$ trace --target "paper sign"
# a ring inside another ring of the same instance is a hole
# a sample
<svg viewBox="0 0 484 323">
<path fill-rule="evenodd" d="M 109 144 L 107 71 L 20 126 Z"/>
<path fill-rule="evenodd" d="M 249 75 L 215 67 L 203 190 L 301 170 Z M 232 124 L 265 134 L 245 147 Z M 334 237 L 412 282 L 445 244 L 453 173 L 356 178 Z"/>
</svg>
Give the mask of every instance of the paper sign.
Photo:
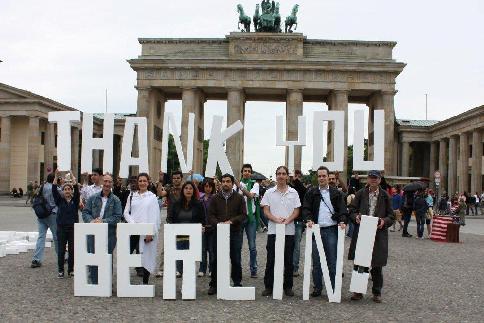
<svg viewBox="0 0 484 323">
<path fill-rule="evenodd" d="M 103 159 L 103 172 L 113 173 L 113 147 L 114 125 L 114 114 L 104 114 L 103 131 L 103 138 L 93 138 L 93 114 L 85 113 L 83 115 L 82 138 L 81 163 L 81 173 L 92 173 L 93 150 L 104 150 Z"/>
<path fill-rule="evenodd" d="M 129 175 L 129 166 L 139 166 L 139 171 L 140 173 L 144 172 L 149 173 L 148 153 L 147 132 L 147 120 L 143 117 L 127 117 L 126 119 L 123 138 L 122 147 L 120 167 L 119 176 L 126 179 Z M 138 147 L 139 157 L 132 157 L 134 131 L 135 133 L 135 126 L 138 126 Z"/>
<path fill-rule="evenodd" d="M 365 267 L 371 267 L 372 256 L 376 232 L 379 218 L 370 216 L 362 215 L 358 233 L 358 237 L 355 252 L 354 265 Z M 369 275 L 368 273 L 360 273 L 357 271 L 353 270 L 350 286 L 350 291 L 352 292 L 366 294 Z"/>
<path fill-rule="evenodd" d="M 67 171 L 71 170 L 71 121 L 80 121 L 80 111 L 63 111 L 61 112 L 48 112 L 48 122 L 57 122 L 57 168 L 61 171 Z M 73 149 L 78 149 L 78 147 L 73 147 Z"/>
<path fill-rule="evenodd" d="M 313 163 L 312 168 L 315 172 L 320 166 L 326 166 L 332 171 L 343 171 L 345 166 L 344 163 L 344 150 L 348 144 L 344 142 L 344 133 L 345 115 L 344 111 L 315 111 L 313 118 Z M 323 126 L 325 121 L 334 121 L 333 146 L 333 152 L 334 160 L 325 162 L 323 152 L 323 140 L 327 140 L 327 137 L 324 133 Z"/>
<path fill-rule="evenodd" d="M 163 129 L 162 146 L 161 165 L 161 169 L 165 174 L 167 170 L 168 142 L 169 140 L 169 130 L 172 129 L 173 136 L 177 154 L 179 160 L 181 171 L 184 173 L 189 173 L 193 168 L 193 160 L 194 138 L 194 130 L 195 126 L 194 122 L 195 118 L 195 113 L 189 113 L 188 131 L 187 138 L 187 152 L 186 163 L 183 151 L 179 133 L 173 113 L 165 112 L 164 118 Z"/>
<path fill-rule="evenodd" d="M 374 127 L 373 134 L 374 141 L 373 151 L 374 161 L 364 161 L 364 111 L 356 109 L 354 117 L 354 130 L 353 153 L 353 169 L 359 171 L 380 170 L 384 170 L 384 143 L 385 129 L 384 110 L 374 110 Z"/>
<path fill-rule="evenodd" d="M 230 274 L 231 270 L 230 259 L 230 224 L 217 224 L 217 299 L 228 300 L 255 300 L 255 287 L 230 287 Z"/>
<path fill-rule="evenodd" d="M 75 232 L 74 237 L 74 250 L 75 255 L 74 270 L 74 296 L 86 296 L 109 297 L 112 295 L 112 256 L 108 252 L 108 223 L 99 224 L 83 223 L 76 223 L 74 228 Z M 87 266 L 98 266 L 98 285 L 88 284 L 87 279 L 88 271 Z M 87 252 L 87 235 L 94 235 L 95 249 L 94 254 Z"/>
<path fill-rule="evenodd" d="M 117 230 L 117 297 L 155 297 L 155 285 L 132 285 L 130 279 L 130 268 L 135 267 L 142 267 L 141 254 L 130 254 L 130 236 L 135 235 L 154 235 L 155 229 L 153 223 L 117 223 Z"/>
<path fill-rule="evenodd" d="M 182 299 L 196 299 L 196 270 L 195 266 L 197 261 L 201 261 L 202 228 L 201 224 L 164 224 L 164 264 L 163 287 L 163 299 L 176 299 L 176 260 L 183 260 Z M 176 238 L 181 235 L 189 237 L 189 249 L 185 250 L 177 250 L 176 245 Z"/>
<path fill-rule="evenodd" d="M 214 116 L 212 126 L 210 140 L 205 176 L 213 178 L 215 176 L 217 163 L 219 164 L 222 174 L 228 173 L 229 174 L 234 175 L 226 154 L 224 150 L 224 142 L 229 138 L 241 130 L 243 127 L 242 123 L 238 120 L 223 131 L 221 131 L 222 127 L 223 117 L 221 116 Z"/>
</svg>

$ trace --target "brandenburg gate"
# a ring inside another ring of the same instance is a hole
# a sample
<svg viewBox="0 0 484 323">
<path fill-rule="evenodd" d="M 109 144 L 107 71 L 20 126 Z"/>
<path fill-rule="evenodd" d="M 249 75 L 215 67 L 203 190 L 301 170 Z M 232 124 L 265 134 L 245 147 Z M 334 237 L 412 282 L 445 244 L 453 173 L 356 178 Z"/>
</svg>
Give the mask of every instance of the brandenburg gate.
<svg viewBox="0 0 484 323">
<path fill-rule="evenodd" d="M 150 171 L 154 175 L 159 168 L 161 156 L 161 138 L 165 101 L 182 99 L 182 144 L 186 150 L 188 114 L 195 113 L 194 171 L 202 172 L 204 127 L 204 103 L 208 100 L 227 100 L 227 121 L 229 125 L 238 120 L 244 121 L 246 101 L 273 101 L 286 103 L 286 132 L 288 140 L 297 140 L 297 117 L 303 114 L 303 102 L 317 102 L 326 103 L 329 109 L 347 112 L 349 103 L 366 104 L 370 109 L 369 128 L 369 157 L 372 158 L 372 110 L 381 109 L 385 111 L 385 165 L 386 175 L 397 175 L 397 158 L 394 104 L 396 78 L 406 65 L 395 60 L 391 54 L 396 42 L 382 41 L 324 40 L 308 39 L 301 33 L 234 32 L 224 38 L 179 39 L 169 38 L 140 38 L 141 55 L 128 61 L 132 69 L 137 72 L 136 88 L 138 92 L 137 115 L 147 117 Z M 244 136 L 242 131 L 229 139 L 226 145 L 227 155 L 236 175 L 243 164 Z M 301 169 L 301 146 L 295 151 L 295 169 Z M 345 117 L 345 143 L 347 139 L 348 121 Z M 331 142 L 332 134 L 329 130 L 327 143 Z M 347 149 L 345 153 L 345 166 L 347 159 Z M 331 160 L 331 149 L 329 149 L 329 160 Z"/>
</svg>

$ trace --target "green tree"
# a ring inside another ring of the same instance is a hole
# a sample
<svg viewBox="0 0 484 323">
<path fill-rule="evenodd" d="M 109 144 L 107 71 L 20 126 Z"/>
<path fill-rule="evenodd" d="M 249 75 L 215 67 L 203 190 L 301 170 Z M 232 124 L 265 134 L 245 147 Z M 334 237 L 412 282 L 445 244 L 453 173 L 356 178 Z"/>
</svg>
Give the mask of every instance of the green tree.
<svg viewBox="0 0 484 323">
<path fill-rule="evenodd" d="M 178 157 L 174 141 L 174 138 L 172 134 L 169 135 L 168 146 L 167 167 L 168 174 L 170 174 L 174 171 L 180 169 L 180 166 Z"/>
</svg>

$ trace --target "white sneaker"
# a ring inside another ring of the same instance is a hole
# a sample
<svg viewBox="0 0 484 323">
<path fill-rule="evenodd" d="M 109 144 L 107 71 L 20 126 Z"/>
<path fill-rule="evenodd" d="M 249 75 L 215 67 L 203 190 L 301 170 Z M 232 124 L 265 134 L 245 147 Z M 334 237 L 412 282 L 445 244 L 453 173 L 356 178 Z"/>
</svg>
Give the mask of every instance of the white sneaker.
<svg viewBox="0 0 484 323">
<path fill-rule="evenodd" d="M 198 277 L 203 277 L 206 275 L 202 272 L 198 272 Z"/>
<path fill-rule="evenodd" d="M 183 275 L 181 273 L 177 271 L 176 273 L 176 277 L 179 278 Z"/>
<path fill-rule="evenodd" d="M 157 278 L 162 277 L 163 277 L 163 271 L 158 271 L 155 276 L 155 277 L 159 277 Z"/>
</svg>

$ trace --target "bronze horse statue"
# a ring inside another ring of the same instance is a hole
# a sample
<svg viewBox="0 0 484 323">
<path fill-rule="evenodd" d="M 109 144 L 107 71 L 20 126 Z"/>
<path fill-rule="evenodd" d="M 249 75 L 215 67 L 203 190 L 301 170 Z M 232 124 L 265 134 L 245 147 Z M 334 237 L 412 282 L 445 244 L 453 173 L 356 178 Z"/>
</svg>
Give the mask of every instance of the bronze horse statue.
<svg viewBox="0 0 484 323">
<path fill-rule="evenodd" d="M 286 18 L 285 23 L 285 32 L 288 33 L 288 32 L 291 33 L 293 32 L 292 27 L 295 25 L 294 31 L 295 30 L 297 29 L 297 14 L 299 6 L 297 3 L 293 8 L 292 11 L 291 15 Z"/>
<path fill-rule="evenodd" d="M 240 25 L 241 23 L 244 27 L 245 28 L 241 30 L 241 32 L 250 32 L 250 28 L 251 20 L 246 14 L 245 16 L 244 10 L 241 4 L 238 4 L 237 6 L 237 10 L 239 14 L 239 16 L 238 29 L 240 30 Z"/>
</svg>

